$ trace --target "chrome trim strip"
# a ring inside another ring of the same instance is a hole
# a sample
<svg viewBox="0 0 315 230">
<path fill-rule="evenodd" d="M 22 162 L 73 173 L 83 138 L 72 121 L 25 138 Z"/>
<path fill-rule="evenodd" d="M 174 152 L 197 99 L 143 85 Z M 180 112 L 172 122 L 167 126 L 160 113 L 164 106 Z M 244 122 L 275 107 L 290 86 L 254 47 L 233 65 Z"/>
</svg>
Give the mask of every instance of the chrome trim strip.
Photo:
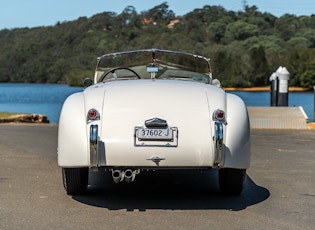
<svg viewBox="0 0 315 230">
<path fill-rule="evenodd" d="M 91 125 L 90 128 L 90 166 L 93 167 L 97 167 L 99 166 L 98 147 L 98 125 Z"/>
</svg>

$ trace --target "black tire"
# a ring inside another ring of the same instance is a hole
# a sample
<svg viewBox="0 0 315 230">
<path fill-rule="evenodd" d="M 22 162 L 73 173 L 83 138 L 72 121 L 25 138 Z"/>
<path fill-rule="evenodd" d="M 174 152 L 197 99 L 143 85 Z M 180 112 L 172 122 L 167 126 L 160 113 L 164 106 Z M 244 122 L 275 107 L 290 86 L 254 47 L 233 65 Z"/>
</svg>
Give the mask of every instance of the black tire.
<svg viewBox="0 0 315 230">
<path fill-rule="evenodd" d="M 243 189 L 245 178 L 246 173 L 246 169 L 239 169 L 225 168 L 223 169 L 219 169 L 219 183 L 221 192 L 227 195 L 236 195 L 234 196 L 240 195 Z"/>
<path fill-rule="evenodd" d="M 84 193 L 86 191 L 88 183 L 88 168 L 62 168 L 62 171 L 63 185 L 68 195 L 75 195 Z"/>
</svg>

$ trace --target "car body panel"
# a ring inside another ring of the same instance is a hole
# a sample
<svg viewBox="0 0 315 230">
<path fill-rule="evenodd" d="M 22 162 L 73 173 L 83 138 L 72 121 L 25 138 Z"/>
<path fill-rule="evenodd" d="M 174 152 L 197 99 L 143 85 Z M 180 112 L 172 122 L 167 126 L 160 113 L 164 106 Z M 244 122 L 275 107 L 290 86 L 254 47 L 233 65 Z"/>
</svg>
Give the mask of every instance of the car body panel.
<svg viewBox="0 0 315 230">
<path fill-rule="evenodd" d="M 122 165 L 133 166 L 154 166 L 155 164 L 147 159 L 153 156 L 158 156 L 165 159 L 160 164 L 160 166 L 212 166 L 213 158 L 212 154 L 211 131 L 211 118 L 205 88 L 198 83 L 184 82 L 179 81 L 172 83 L 164 81 L 158 81 L 144 80 L 141 82 L 137 82 L 130 85 L 129 82 L 123 82 L 106 90 L 104 104 L 102 126 L 100 138 L 105 144 L 106 160 L 106 164 L 118 166 Z M 178 129 L 178 145 L 176 148 L 172 147 L 162 146 L 155 147 L 149 146 L 135 146 L 134 135 L 136 126 L 144 126 L 145 121 L 152 118 L 158 118 L 166 120 L 168 125 Z M 200 138 L 195 138 L 196 134 Z"/>
<path fill-rule="evenodd" d="M 88 167 L 127 168 L 176 168 L 180 167 L 189 168 L 230 168 L 245 169 L 249 167 L 250 161 L 250 130 L 247 110 L 242 100 L 237 96 L 227 93 L 221 88 L 208 83 L 189 81 L 181 79 L 166 79 L 162 79 L 112 80 L 105 82 L 98 82 L 80 92 L 70 96 L 64 103 L 60 116 L 58 140 L 58 165 L 65 168 Z M 145 121 L 155 118 L 166 121 L 168 126 L 176 129 L 173 134 L 178 136 L 172 141 L 145 141 L 141 142 L 135 137 L 136 127 L 145 127 Z M 219 121 L 223 134 L 222 144 L 223 152 L 222 161 L 218 165 L 215 161 L 217 150 L 213 115 L 217 109 L 225 111 L 225 117 L 223 121 Z M 91 156 L 90 129 L 97 125 L 97 142 L 96 146 L 97 162 L 92 162 Z M 87 114 L 90 109 L 95 109 L 98 113 L 99 119 L 89 120 Z M 97 67 L 95 76 L 96 82 L 100 77 Z M 192 74 L 186 70 L 185 75 Z M 170 72 L 174 72 L 174 66 Z"/>
<path fill-rule="evenodd" d="M 247 110 L 243 101 L 237 96 L 233 94 L 227 94 L 227 104 L 226 115 L 228 123 L 226 128 L 225 151 L 224 149 L 225 154 L 224 167 L 229 168 L 249 168 L 250 164 L 251 149 L 250 132 L 250 127 L 248 115 Z"/>
<path fill-rule="evenodd" d="M 80 167 L 90 165 L 88 153 L 88 137 L 86 129 L 86 119 L 84 103 L 84 97 L 82 93 L 76 93 L 69 96 L 66 100 L 63 105 L 59 122 L 58 137 L 58 164 L 61 166 L 69 166 Z"/>
</svg>

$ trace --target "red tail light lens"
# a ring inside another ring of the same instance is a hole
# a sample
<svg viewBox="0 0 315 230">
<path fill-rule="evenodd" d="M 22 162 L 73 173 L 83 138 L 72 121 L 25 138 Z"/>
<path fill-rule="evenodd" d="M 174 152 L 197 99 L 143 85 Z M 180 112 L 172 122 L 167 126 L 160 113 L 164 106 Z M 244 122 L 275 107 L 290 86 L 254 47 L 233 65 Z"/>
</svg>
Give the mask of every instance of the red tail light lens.
<svg viewBox="0 0 315 230">
<path fill-rule="evenodd" d="M 87 115 L 89 120 L 94 120 L 99 118 L 99 114 L 97 110 L 93 109 L 91 109 L 89 110 Z"/>
<path fill-rule="evenodd" d="M 219 109 L 215 111 L 214 112 L 213 116 L 214 120 L 222 121 L 225 120 L 225 112 L 222 110 Z"/>
</svg>

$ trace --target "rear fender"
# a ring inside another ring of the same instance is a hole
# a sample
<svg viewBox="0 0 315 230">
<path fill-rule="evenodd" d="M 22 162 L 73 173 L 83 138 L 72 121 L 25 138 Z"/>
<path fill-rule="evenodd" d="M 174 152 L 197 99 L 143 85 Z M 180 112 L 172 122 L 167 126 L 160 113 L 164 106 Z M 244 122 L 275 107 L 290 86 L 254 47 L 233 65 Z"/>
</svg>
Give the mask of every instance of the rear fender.
<svg viewBox="0 0 315 230">
<path fill-rule="evenodd" d="M 226 116 L 227 120 L 226 131 L 226 137 L 224 153 L 225 157 L 224 162 L 224 168 L 236 168 L 245 169 L 249 167 L 250 163 L 251 148 L 250 135 L 250 127 L 248 115 L 246 107 L 244 103 L 238 96 L 227 93 L 227 101 Z"/>
<path fill-rule="evenodd" d="M 81 167 L 89 165 L 89 155 L 87 137 L 86 121 L 84 105 L 84 100 L 83 93 L 79 92 L 71 95 L 66 100 L 62 108 L 59 122 L 58 139 L 58 165 L 62 167 Z"/>
</svg>

